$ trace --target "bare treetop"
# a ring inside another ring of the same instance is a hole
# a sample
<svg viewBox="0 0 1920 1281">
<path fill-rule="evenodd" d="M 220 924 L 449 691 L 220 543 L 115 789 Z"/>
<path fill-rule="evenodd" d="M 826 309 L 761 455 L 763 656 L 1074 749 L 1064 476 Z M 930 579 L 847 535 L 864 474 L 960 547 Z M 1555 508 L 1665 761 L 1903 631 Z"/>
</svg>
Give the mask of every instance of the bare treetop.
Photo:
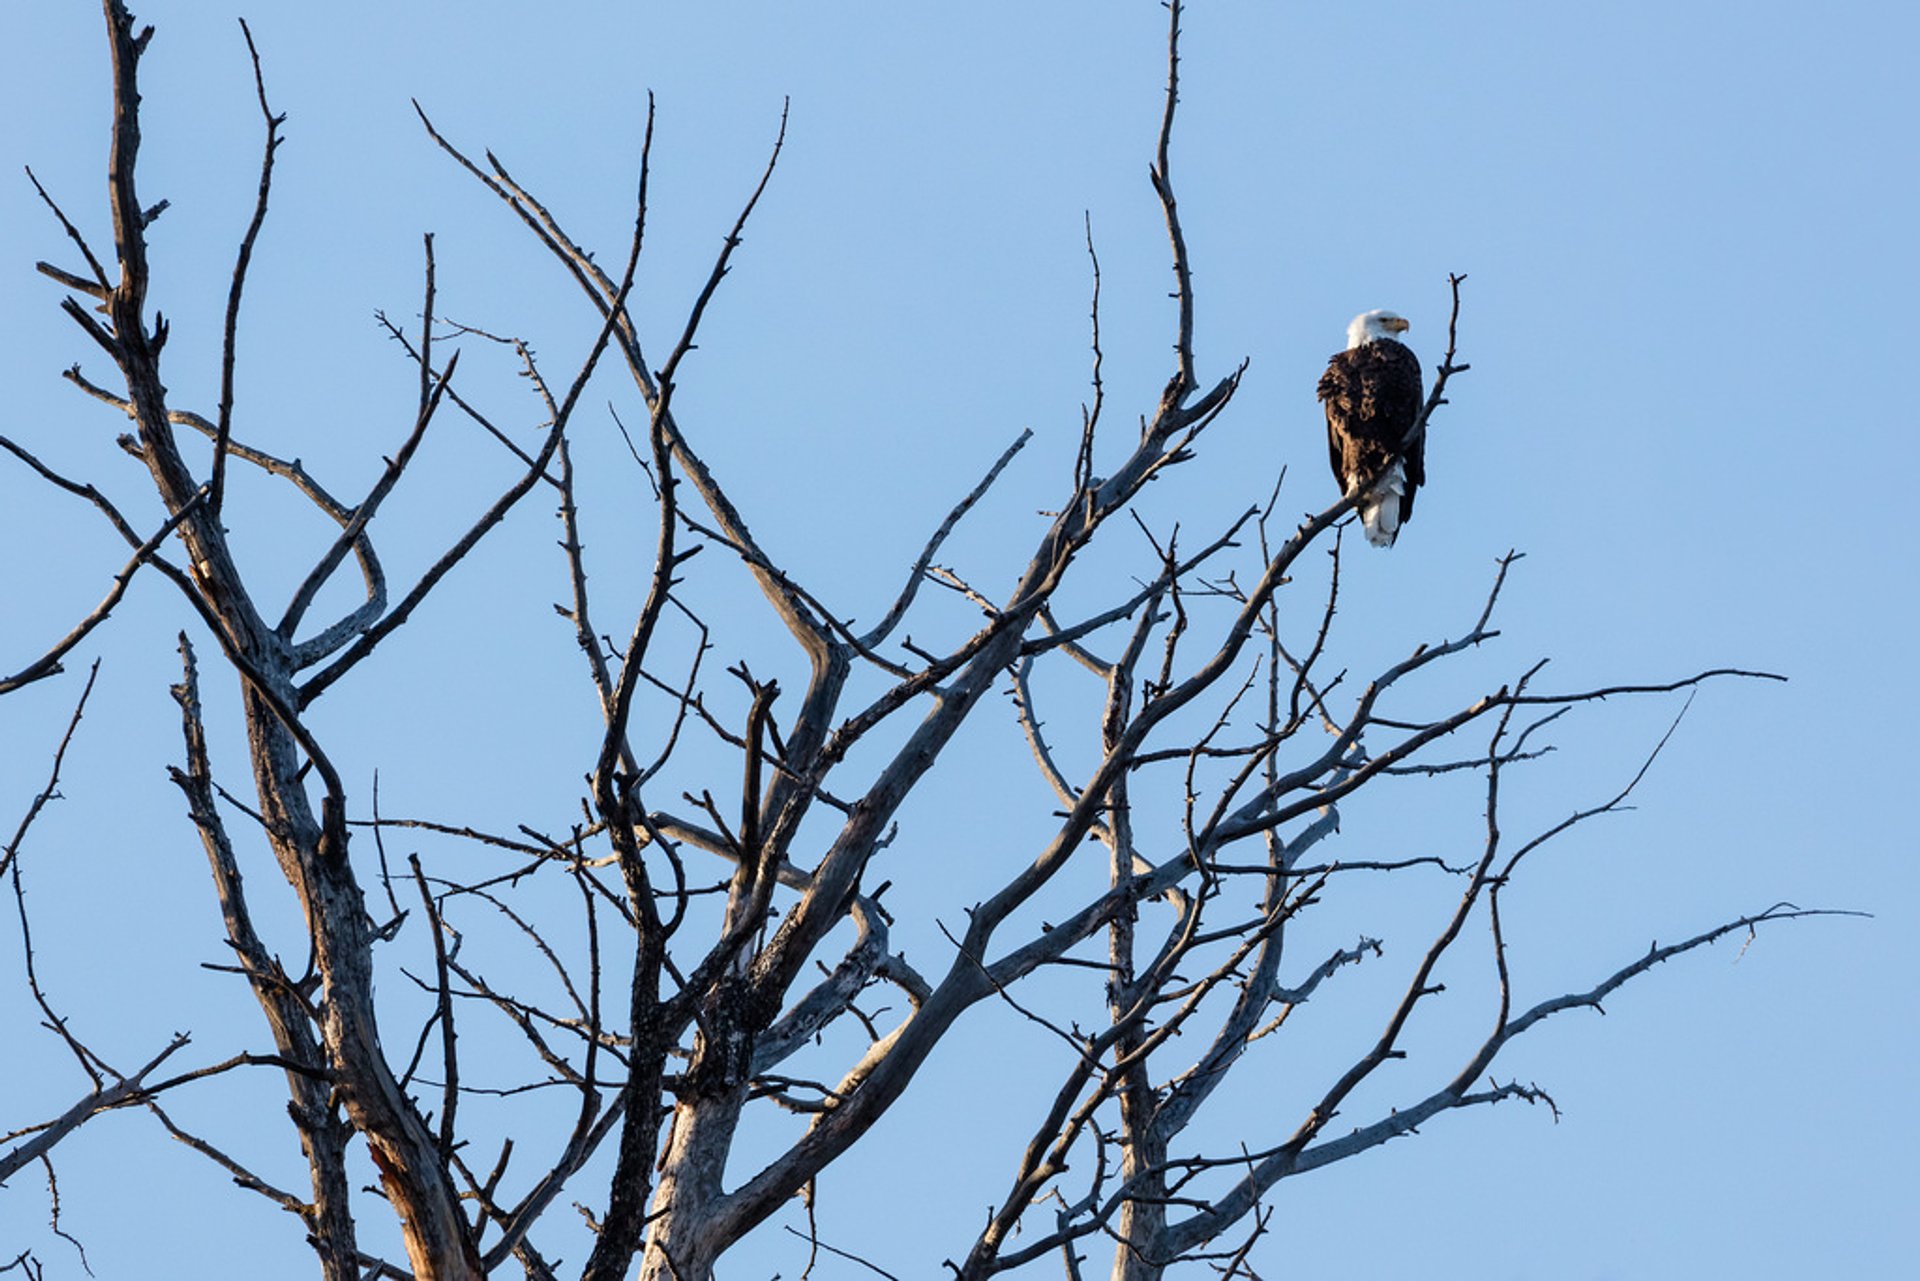
<svg viewBox="0 0 1920 1281">
<path fill-rule="evenodd" d="M 130 549 L 88 615 L 12 629 L 1 694 L 56 677 L 110 619 L 137 576 L 162 578 L 180 603 L 179 758 L 170 769 L 201 845 L 225 932 L 221 968 L 246 985 L 272 1044 L 190 1065 L 185 1034 L 115 1070 L 27 973 L 46 1023 L 88 1082 L 60 1117 L 19 1126 L 0 1149 L 0 1180 L 20 1173 L 94 1116 L 131 1106 L 294 1220 L 325 1277 L 711 1278 L 740 1241 L 798 1202 L 794 1271 L 989 1277 L 1006 1272 L 1256 1276 L 1285 1181 L 1404 1137 L 1438 1114 L 1512 1100 L 1554 1108 L 1546 1088 L 1503 1072 L 1502 1053 L 1557 1014 L 1591 1008 L 1670 957 L 1806 912 L 1785 903 L 1721 920 L 1540 999 L 1515 981 L 1504 897 L 1548 841 L 1625 806 L 1665 739 L 1626 780 L 1542 830 L 1506 831 L 1503 800 L 1570 708 L 1620 697 L 1683 696 L 1719 678 L 1779 679 L 1729 667 L 1597 687 L 1556 689 L 1531 657 L 1485 688 L 1458 661 L 1495 640 L 1511 552 L 1446 635 L 1409 635 L 1403 657 L 1366 672 L 1341 660 L 1342 556 L 1367 484 L 1294 518 L 1326 494 L 1276 480 L 1264 505 L 1198 504 L 1175 525 L 1142 514 L 1142 491 L 1203 452 L 1253 371 L 1197 344 L 1200 295 L 1175 192 L 1182 4 L 1170 4 L 1160 129 L 1146 144 L 1171 267 L 1171 365 L 1157 400 L 1110 424 L 1096 242 L 1089 223 L 1093 380 L 1072 462 L 1018 573 L 983 582 L 943 556 L 1035 434 L 1010 435 L 898 544 L 898 574 L 848 603 L 795 571 L 706 459 L 712 432 L 676 394 L 695 379 L 728 377 L 724 349 L 691 362 L 764 193 L 779 180 L 789 120 L 769 121 L 769 153 L 669 346 L 649 347 L 631 309 L 648 233 L 654 123 L 651 100 L 624 252 L 599 256 L 500 160 L 415 107 L 429 140 L 576 290 L 593 336 L 563 353 L 440 315 L 434 237 L 425 236 L 419 324 L 381 321 L 418 376 L 407 428 L 357 495 L 251 442 L 252 407 L 235 385 L 250 266 L 269 217 L 283 119 L 248 31 L 263 144 L 256 201 L 227 280 L 216 404 L 177 404 L 162 373 L 169 332 L 149 266 L 149 228 L 168 206 L 137 191 L 146 28 L 106 0 L 114 111 L 107 194 L 113 244 L 93 245 L 64 210 L 74 194 L 40 191 L 66 242 L 62 262 L 39 264 L 93 350 L 67 377 L 132 424 L 122 447 L 144 466 L 165 518 L 140 527 L 101 489 L 42 460 L 58 450 L 0 439 L 19 469 L 92 504 Z M 524 755 L 583 762 L 578 808 L 495 830 L 465 815 L 413 817 L 329 755 L 324 696 L 375 674 L 456 576 L 485 575 L 491 534 L 550 503 L 560 522 L 550 590 L 594 718 L 563 742 L 516 742 Z M 822 1176 L 928 1089 L 923 1069 L 938 1051 L 1003 1056 L 987 1008 L 1017 1019 L 1050 1049 L 1021 1062 L 1027 1088 L 1002 1104 L 1025 1136 L 976 1232 L 891 1262 L 821 1231 L 813 1213 Z M 497 445 L 492 500 L 467 513 L 417 575 L 392 582 L 378 548 L 430 434 L 454 431 Z M 1322 1078 L 1289 1079 L 1270 1110 L 1241 1115 L 1222 1088 L 1235 1072 L 1267 1073 L 1309 999 L 1338 1002 L 1353 968 L 1381 964 L 1391 945 L 1408 978 L 1381 1005 L 1351 994 L 1367 1041 Z M 963 832 L 1007 805 L 970 778 L 973 723 L 1011 720 L 1047 802 L 1018 816 L 1022 842 L 967 850 L 978 899 L 937 899 L 929 827 Z M 1339 837 L 1343 810 L 1424 804 L 1442 776 L 1477 779 L 1485 833 L 1466 855 L 1360 847 Z M 280 1072 L 309 1182 L 281 1187 L 262 1173 L 285 1144 L 244 1117 L 204 1131 L 177 1122 L 167 1104 L 228 1072 Z M 272 591 L 236 557 L 222 512 L 241 484 L 311 507 L 335 529 Z M 608 397 L 652 525 L 647 546 L 595 539 L 576 451 Z M 1447 404 L 1466 372 L 1465 274 L 1448 274 L 1445 351 L 1383 468 L 1446 451 Z M 1411 1027 L 1439 1012 L 1442 972 L 1484 993 L 1458 1056 L 1411 1052 Z M 19 869 L 88 698 L 86 692 L 4 854 L 32 961 Z M 1385 879 L 1431 926 L 1415 940 L 1368 935 L 1356 888 Z M 238 782 L 201 691 L 205 671 L 235 684 L 249 783 Z M 482 361 L 520 373 L 532 401 L 504 402 L 466 383 Z M 274 931 L 256 905 L 284 889 L 298 906 L 299 932 Z M 374 1220 L 404 1243 L 404 1260 L 369 1246 Z M 786 648 L 778 673 L 756 669 L 770 634 Z"/>
</svg>

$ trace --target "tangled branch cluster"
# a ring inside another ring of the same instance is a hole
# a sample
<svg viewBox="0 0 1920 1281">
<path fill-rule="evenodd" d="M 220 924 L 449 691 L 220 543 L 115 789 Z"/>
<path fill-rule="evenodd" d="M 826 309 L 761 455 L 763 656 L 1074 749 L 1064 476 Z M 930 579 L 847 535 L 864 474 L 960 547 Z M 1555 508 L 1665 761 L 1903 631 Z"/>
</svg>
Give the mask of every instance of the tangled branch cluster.
<svg viewBox="0 0 1920 1281">
<path fill-rule="evenodd" d="M 1166 96 L 1152 170 L 1175 275 L 1174 364 L 1157 402 L 1106 477 L 1096 257 L 1093 397 L 1058 508 L 1013 581 L 989 588 L 938 562 L 944 546 L 1031 438 L 1023 433 L 934 527 L 876 623 L 862 631 L 767 549 L 700 452 L 700 430 L 675 411 L 681 371 L 781 153 L 781 136 L 663 360 L 650 359 L 629 305 L 646 234 L 651 115 L 624 264 L 611 274 L 495 156 L 474 159 L 420 115 L 431 140 L 523 224 L 598 319 L 593 338 L 557 378 L 526 343 L 440 318 L 431 236 L 418 333 L 383 321 L 419 372 L 412 428 L 358 501 L 339 500 L 301 465 L 248 444 L 234 401 L 235 347 L 251 253 L 265 224 L 281 127 L 253 52 L 265 144 L 256 207 L 230 276 L 218 403 L 209 417 L 171 404 L 160 373 L 169 326 L 150 301 L 146 227 L 163 210 L 136 195 L 141 63 L 151 31 L 105 0 L 114 70 L 110 253 L 100 254 L 42 190 L 85 270 L 40 266 L 70 292 L 62 308 L 112 363 L 124 392 L 70 369 L 74 386 L 125 414 L 166 519 L 142 531 L 102 492 L 0 439 L 34 474 L 96 506 L 131 549 L 99 606 L 0 686 L 1 694 L 55 675 L 145 571 L 171 582 L 206 641 L 180 636 L 183 762 L 172 771 L 204 847 L 232 962 L 263 1016 L 273 1046 L 157 1080 L 188 1038 L 119 1073 L 58 1015 L 28 970 L 45 1018 L 92 1084 L 70 1110 L 7 1136 L 0 1181 L 37 1161 L 91 1116 L 136 1105 L 246 1188 L 296 1216 L 327 1278 L 482 1276 L 515 1261 L 531 1278 L 557 1275 L 542 1240 L 580 1204 L 592 1231 L 582 1277 L 709 1278 L 720 1256 L 796 1197 L 807 1203 L 811 1257 L 833 1252 L 812 1227 L 815 1181 L 913 1090 L 924 1065 L 982 1003 L 1004 1003 L 1063 1045 L 1065 1068 L 1043 1093 L 1003 1194 L 972 1241 L 947 1247 L 951 1274 L 975 1281 L 1056 1255 L 1070 1277 L 1102 1238 L 1130 1281 L 1196 1260 L 1244 1277 L 1280 1181 L 1365 1152 L 1449 1109 L 1551 1098 L 1535 1085 L 1492 1075 L 1504 1048 L 1553 1015 L 1599 1002 L 1664 959 L 1800 911 L 1782 904 L 1652 950 L 1586 987 L 1527 1005 L 1514 997 L 1501 895 L 1545 841 L 1621 806 L 1635 786 L 1518 842 L 1500 828 L 1503 781 L 1568 708 L 1616 695 L 1674 693 L 1738 671 L 1570 692 L 1540 692 L 1536 666 L 1437 715 L 1411 715 L 1397 698 L 1408 679 L 1489 642 L 1511 554 L 1463 632 L 1421 645 L 1356 689 L 1332 667 L 1342 530 L 1357 493 L 1285 530 L 1274 503 L 1239 513 L 1195 552 L 1146 529 L 1135 504 L 1146 484 L 1190 459 L 1234 400 L 1247 366 L 1203 381 L 1193 346 L 1194 289 L 1171 169 L 1181 6 L 1172 4 Z M 314 705 L 392 640 L 515 509 L 537 491 L 558 500 L 567 619 L 599 711 L 581 817 L 500 834 L 458 822 L 389 817 L 351 793 L 312 722 Z M 1286 941 L 1356 875 L 1436 872 L 1454 895 L 1367 1048 L 1319 1085 L 1297 1117 L 1209 1128 L 1198 1124 L 1223 1082 L 1342 971 L 1383 953 L 1374 937 L 1302 960 Z M 965 768 L 956 736 L 1005 692 L 1056 805 L 1025 850 L 990 852 L 992 890 L 943 919 L 895 919 L 887 877 L 911 874 L 901 810 L 933 773 Z M 582 395 L 595 377 L 618 378 L 646 418 L 629 442 L 654 496 L 654 544 L 638 599 L 608 602 L 592 593 L 572 449 Z M 449 408 L 498 442 L 509 479 L 413 583 L 393 591 L 375 547 L 378 517 Z M 1385 779 L 1465 771 L 1484 780 L 1486 837 L 1468 862 L 1332 854 L 1341 806 Z M 1477 920 L 1487 923 L 1496 1011 L 1470 1051 L 1397 1106 L 1349 1117 L 1364 1084 L 1405 1053 L 1406 1031 Z M 176 1124 L 161 1099 L 230 1071 L 264 1066 L 283 1072 L 311 1187 L 277 1188 L 221 1143 Z M 222 507 L 242 466 L 285 484 L 339 529 L 277 611 L 232 555 Z M 739 568 L 806 672 L 794 692 L 737 661 L 715 676 L 706 657 L 756 620 L 705 616 L 685 582 Z M 239 688 L 253 798 L 223 787 L 206 732 L 198 651 L 209 640 Z M 1060 590 L 1122 516 L 1147 532 L 1156 560 L 1142 578 L 1075 613 Z M 545 421 L 528 444 L 456 379 L 463 341 L 518 364 Z M 241 863 L 264 845 L 298 903 L 305 937 L 272 940 L 257 926 Z M 519 1041 L 523 1075 L 477 1080 L 459 1033 L 491 1019 Z M 977 606 L 979 626 L 944 645 L 908 635 L 930 584 Z M 569 1098 L 570 1122 L 509 1133 L 483 1162 L 475 1141 L 534 1093 Z M 32 958 L 19 866 L 27 830 L 54 795 L 80 710 L 4 856 Z M 1095 974 L 1100 994 L 1064 1023 L 1031 996 L 1037 975 Z M 1067 743 L 1042 711 L 1082 671 L 1099 694 Z M 1427 430 L 1455 373 L 1462 276 L 1454 276 L 1447 352 L 1409 443 Z M 367 1252 L 358 1225 L 390 1210 L 407 1243 L 405 1264 Z M 410 979 L 422 1015 L 406 1026 L 372 998 L 378 975 Z M 1290 586 L 1310 549 L 1331 554 L 1325 596 L 1302 605 Z M 352 609 L 315 622 L 317 603 L 351 560 L 362 586 Z M 796 1115 L 800 1128 L 743 1169 L 739 1137 Z M 453 852 L 395 870 L 385 844 L 403 830 Z M 387 1209 L 352 1185 L 349 1155 L 365 1148 Z M 917 970 L 899 938 L 927 952 L 945 934 L 943 969 Z M 471 954 L 499 926 L 529 955 Z M 617 642 L 600 628 L 610 613 L 631 620 Z"/>
</svg>

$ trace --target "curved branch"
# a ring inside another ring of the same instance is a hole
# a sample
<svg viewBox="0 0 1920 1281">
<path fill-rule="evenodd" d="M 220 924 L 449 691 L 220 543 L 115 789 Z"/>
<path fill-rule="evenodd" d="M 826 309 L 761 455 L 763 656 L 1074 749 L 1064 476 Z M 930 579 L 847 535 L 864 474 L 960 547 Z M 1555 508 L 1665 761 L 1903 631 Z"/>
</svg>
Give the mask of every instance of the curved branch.
<svg viewBox="0 0 1920 1281">
<path fill-rule="evenodd" d="M 122 537 L 135 545 L 134 553 L 112 580 L 112 585 L 99 604 L 41 657 L 11 676 L 0 677 L 0 694 L 4 694 L 64 670 L 60 661 L 113 612 L 139 568 L 155 558 L 164 541 L 199 507 L 204 495 L 199 495 L 173 515 L 150 537 L 141 541 L 111 502 L 92 485 L 80 485 L 46 468 L 38 459 L 10 440 L 0 436 L 0 447 L 16 455 L 55 486 L 90 500 L 108 517 Z"/>
<path fill-rule="evenodd" d="M 252 62 L 259 107 L 267 129 L 255 208 L 241 243 L 233 270 L 224 324 L 221 364 L 221 386 L 210 485 L 209 508 L 216 514 L 222 509 L 228 443 L 230 439 L 238 318 L 245 281 L 253 250 L 267 212 L 275 153 L 281 142 L 278 129 L 287 117 L 273 113 L 268 104 L 258 50 L 244 19 L 239 20 Z"/>
<path fill-rule="evenodd" d="M 957 524 L 987 491 L 1014 457 L 1033 436 L 1031 429 L 1024 429 L 1011 445 L 1000 455 L 983 478 L 950 512 L 930 538 L 910 570 L 907 581 L 892 607 L 874 627 L 859 637 L 858 642 L 863 648 L 872 649 L 883 643 L 906 613 L 933 558 Z"/>
</svg>

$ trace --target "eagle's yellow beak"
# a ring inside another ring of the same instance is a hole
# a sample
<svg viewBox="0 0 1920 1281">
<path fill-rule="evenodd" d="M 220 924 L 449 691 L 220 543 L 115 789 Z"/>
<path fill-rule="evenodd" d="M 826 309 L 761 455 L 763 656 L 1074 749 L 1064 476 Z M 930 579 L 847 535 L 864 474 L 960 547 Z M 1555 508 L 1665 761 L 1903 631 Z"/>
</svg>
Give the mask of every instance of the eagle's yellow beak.
<svg viewBox="0 0 1920 1281">
<path fill-rule="evenodd" d="M 1384 327 L 1399 334 L 1406 331 L 1410 328 L 1410 322 L 1401 317 L 1395 317 L 1384 322 Z"/>
</svg>

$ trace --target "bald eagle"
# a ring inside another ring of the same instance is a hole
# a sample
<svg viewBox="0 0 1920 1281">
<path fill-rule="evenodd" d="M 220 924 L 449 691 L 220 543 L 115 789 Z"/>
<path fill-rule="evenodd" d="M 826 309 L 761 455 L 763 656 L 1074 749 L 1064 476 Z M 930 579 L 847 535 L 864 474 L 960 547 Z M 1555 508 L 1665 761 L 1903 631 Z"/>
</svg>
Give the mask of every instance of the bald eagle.
<svg viewBox="0 0 1920 1281">
<path fill-rule="evenodd" d="M 1330 464 L 1344 496 L 1366 491 L 1358 509 L 1367 539 L 1375 546 L 1392 546 L 1401 525 L 1411 517 L 1416 490 L 1424 481 L 1424 440 L 1415 440 L 1399 451 L 1422 406 L 1423 386 L 1419 359 L 1395 336 L 1409 329 L 1409 322 L 1391 311 L 1373 310 L 1355 317 L 1348 327 L 1348 347 L 1333 356 L 1317 387 L 1326 411 Z"/>
</svg>

